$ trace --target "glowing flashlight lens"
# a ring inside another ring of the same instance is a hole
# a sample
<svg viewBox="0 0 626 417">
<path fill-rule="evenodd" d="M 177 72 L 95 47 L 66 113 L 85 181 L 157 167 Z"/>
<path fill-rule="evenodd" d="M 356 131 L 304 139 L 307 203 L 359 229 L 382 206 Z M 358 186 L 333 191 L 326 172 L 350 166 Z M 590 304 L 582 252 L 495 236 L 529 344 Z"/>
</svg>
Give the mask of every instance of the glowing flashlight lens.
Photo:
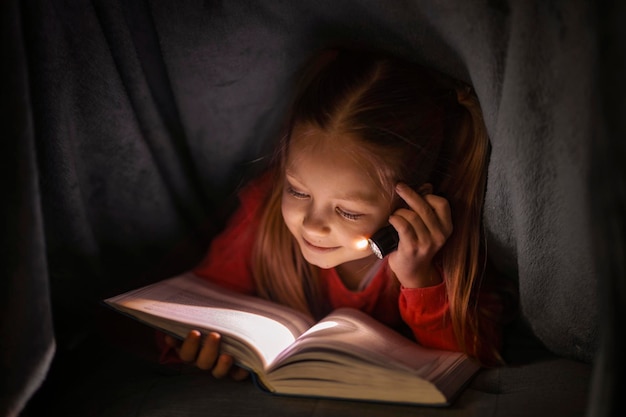
<svg viewBox="0 0 626 417">
<path fill-rule="evenodd" d="M 370 239 L 369 242 L 370 247 L 372 251 L 379 259 L 383 259 L 384 257 L 383 253 L 382 252 L 376 243 Z"/>
<path fill-rule="evenodd" d="M 379 259 L 383 259 L 387 255 L 397 249 L 399 241 L 399 237 L 397 232 L 393 226 L 388 225 L 375 233 L 368 241 L 372 251 Z"/>
</svg>

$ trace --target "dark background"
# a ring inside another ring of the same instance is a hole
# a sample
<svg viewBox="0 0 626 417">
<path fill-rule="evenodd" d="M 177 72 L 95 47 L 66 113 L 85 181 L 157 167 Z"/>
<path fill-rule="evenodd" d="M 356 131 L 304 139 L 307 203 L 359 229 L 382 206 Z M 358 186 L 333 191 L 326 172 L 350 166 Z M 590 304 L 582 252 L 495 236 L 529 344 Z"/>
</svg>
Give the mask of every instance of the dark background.
<svg viewBox="0 0 626 417">
<path fill-rule="evenodd" d="M 473 84 L 481 102 L 493 146 L 485 208 L 485 224 L 492 261 L 520 290 L 521 333 L 529 333 L 550 354 L 593 367 L 587 415 L 615 416 L 625 408 L 617 396 L 624 391 L 623 340 L 618 332 L 624 328 L 626 204 L 625 133 L 626 59 L 625 6 L 620 2 L 548 1 L 509 2 L 334 1 L 263 2 L 231 1 L 3 1 L 1 7 L 1 101 L 2 237 L 0 296 L 0 411 L 15 416 L 48 376 L 43 391 L 52 397 L 76 377 L 68 369 L 96 369 L 112 346 L 133 346 L 145 339 L 141 329 L 119 323 L 100 305 L 100 299 L 192 267 L 228 215 L 236 188 L 261 168 L 277 136 L 297 69 L 315 48 L 333 46 L 378 48 L 429 65 Z"/>
</svg>

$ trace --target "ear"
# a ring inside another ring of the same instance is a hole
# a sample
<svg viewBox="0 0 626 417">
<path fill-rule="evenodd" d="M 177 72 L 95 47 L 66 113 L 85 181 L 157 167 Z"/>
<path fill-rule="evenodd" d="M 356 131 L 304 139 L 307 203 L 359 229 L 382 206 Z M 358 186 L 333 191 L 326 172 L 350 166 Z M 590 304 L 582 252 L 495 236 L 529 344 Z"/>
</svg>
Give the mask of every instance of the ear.
<svg viewBox="0 0 626 417">
<path fill-rule="evenodd" d="M 421 195 L 432 194 L 433 192 L 433 187 L 431 183 L 423 183 L 417 190 L 417 192 Z"/>
</svg>

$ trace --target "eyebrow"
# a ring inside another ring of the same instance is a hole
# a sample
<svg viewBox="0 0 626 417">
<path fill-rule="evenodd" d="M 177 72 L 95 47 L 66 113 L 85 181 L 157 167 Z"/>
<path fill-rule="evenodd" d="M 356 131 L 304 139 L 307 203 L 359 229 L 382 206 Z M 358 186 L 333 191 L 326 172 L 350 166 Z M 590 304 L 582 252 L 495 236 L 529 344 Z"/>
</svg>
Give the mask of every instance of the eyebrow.
<svg viewBox="0 0 626 417">
<path fill-rule="evenodd" d="M 357 191 L 355 192 L 347 192 L 336 196 L 335 198 L 339 200 L 356 202 L 360 202 L 372 204 L 377 203 L 380 197 L 379 195 L 374 193 L 362 191 Z M 285 174 L 286 178 L 288 176 L 294 179 L 300 183 L 300 184 L 304 185 L 301 179 L 290 170 L 286 170 Z"/>
</svg>

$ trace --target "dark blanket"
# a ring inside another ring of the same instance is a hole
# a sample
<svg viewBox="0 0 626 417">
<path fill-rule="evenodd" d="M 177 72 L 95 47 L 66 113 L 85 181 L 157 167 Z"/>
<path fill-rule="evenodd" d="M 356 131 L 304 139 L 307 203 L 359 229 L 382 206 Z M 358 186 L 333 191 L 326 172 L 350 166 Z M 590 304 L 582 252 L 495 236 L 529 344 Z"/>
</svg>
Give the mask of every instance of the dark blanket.
<svg viewBox="0 0 626 417">
<path fill-rule="evenodd" d="M 521 319 L 548 349 L 561 356 L 587 362 L 596 358 L 591 407 L 601 415 L 611 415 L 617 408 L 616 387 L 624 387 L 616 328 L 623 328 L 626 176 L 624 166 L 625 64 L 624 5 L 607 2 L 597 6 L 585 1 L 379 1 L 351 0 L 274 2 L 222 1 L 16 1 L 2 1 L 2 106 L 3 234 L 0 330 L 0 414 L 16 415 L 44 379 L 54 355 L 79 349 L 98 328 L 99 299 L 181 271 L 195 264 L 228 213 L 225 203 L 239 184 L 258 170 L 277 136 L 294 73 L 314 49 L 329 46 L 375 47 L 428 65 L 470 82 L 480 98 L 492 144 L 484 218 L 491 261 L 519 287 Z"/>
</svg>

